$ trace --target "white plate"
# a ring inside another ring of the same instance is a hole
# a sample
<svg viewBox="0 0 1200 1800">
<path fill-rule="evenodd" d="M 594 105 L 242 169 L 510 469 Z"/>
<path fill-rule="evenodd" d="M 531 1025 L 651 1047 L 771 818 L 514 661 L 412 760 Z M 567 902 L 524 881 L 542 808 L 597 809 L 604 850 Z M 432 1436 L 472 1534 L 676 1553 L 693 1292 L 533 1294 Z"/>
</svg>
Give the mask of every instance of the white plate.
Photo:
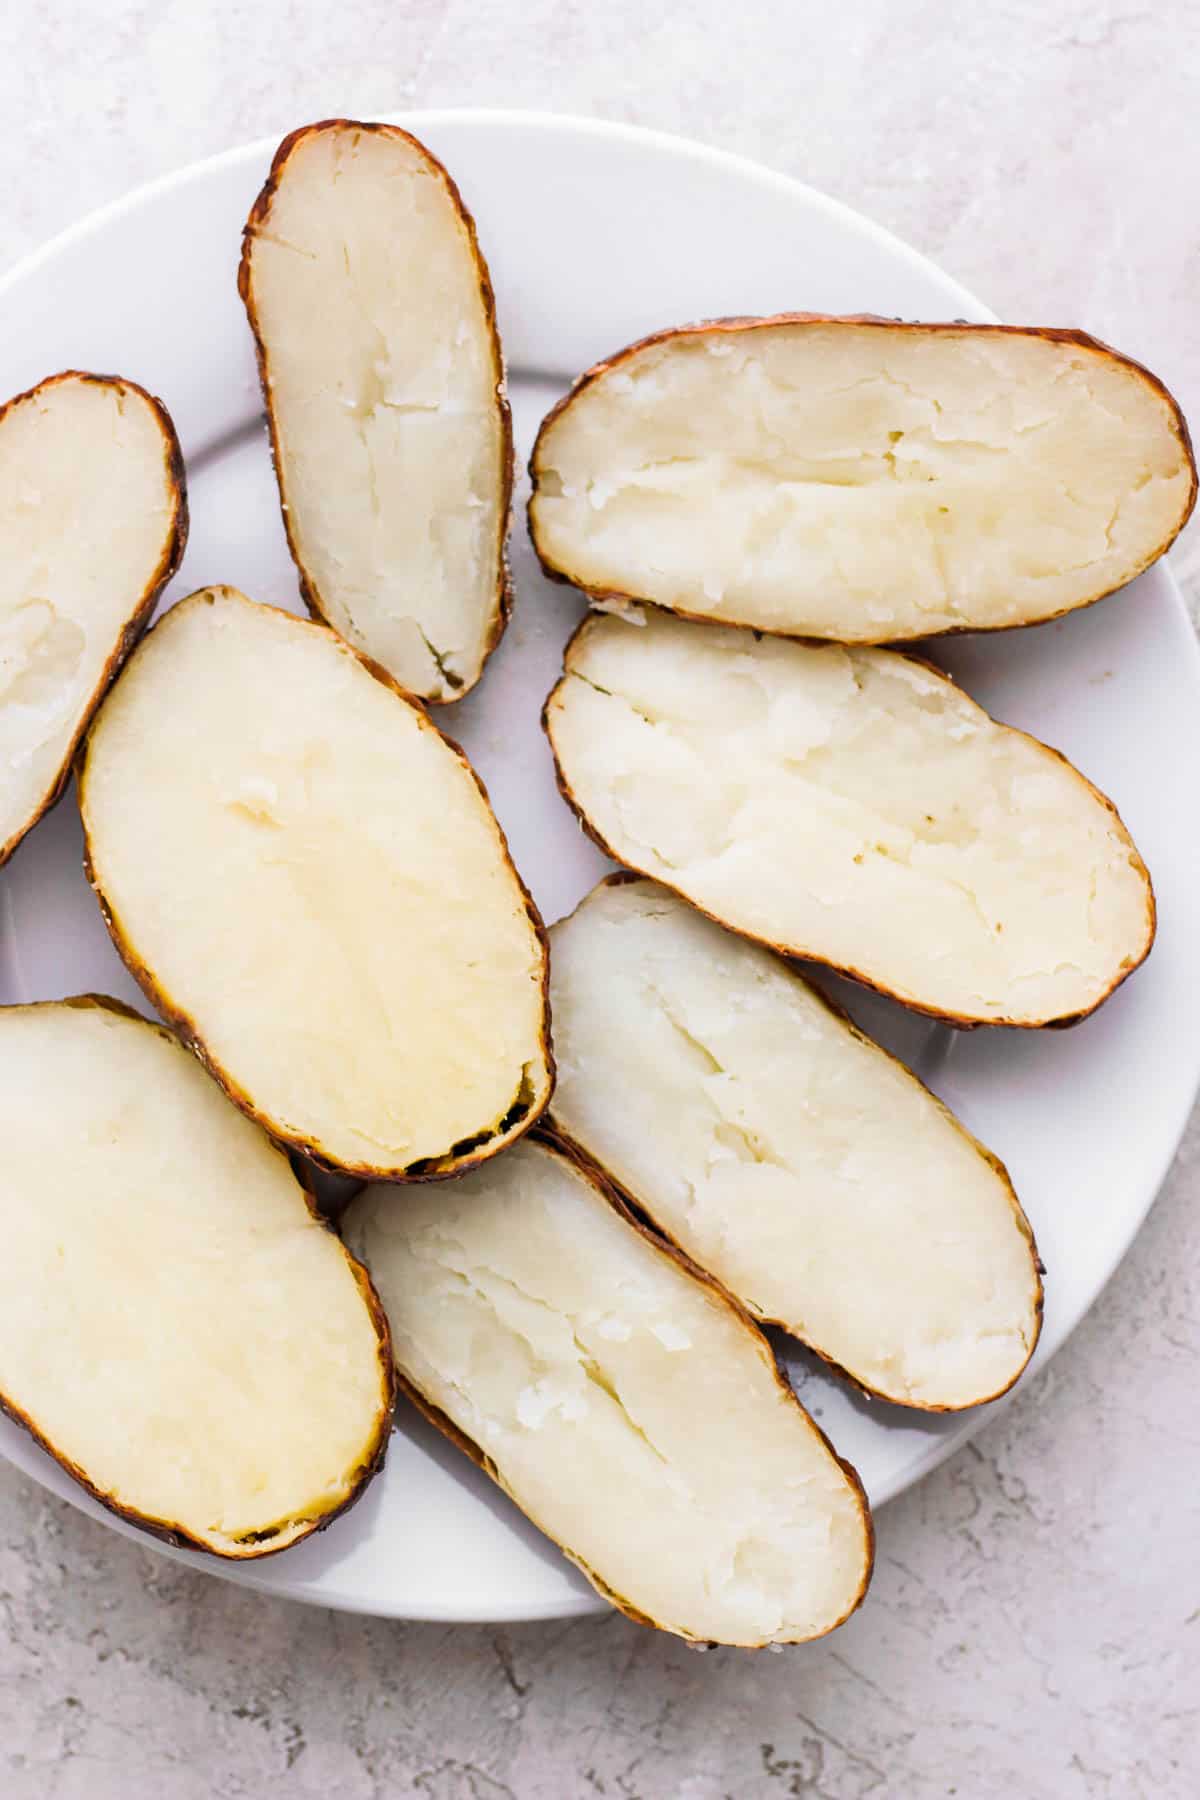
<svg viewBox="0 0 1200 1800">
<path fill-rule="evenodd" d="M 1154 874 L 1160 909 L 1159 941 L 1150 961 L 1095 1018 L 1069 1032 L 951 1034 L 852 990 L 854 1012 L 920 1071 L 1010 1167 L 1048 1266 L 1043 1364 L 1091 1304 L 1134 1235 L 1168 1167 L 1200 1078 L 1200 937 L 1189 918 L 1200 889 L 1200 840 L 1173 800 L 1173 773 L 1200 765 L 1200 657 L 1170 574 L 1162 564 L 1112 601 L 1051 627 L 953 643 L 944 660 L 988 708 L 1061 748 L 1116 800 Z M 579 369 L 643 332 L 702 316 L 803 309 L 984 320 L 992 316 L 966 292 L 896 240 L 820 194 L 740 160 L 644 131 L 544 116 L 464 111 L 401 116 L 449 166 L 476 218 L 496 290 L 522 454 L 542 414 Z M 247 326 L 234 288 L 240 231 L 275 145 L 253 144 L 155 184 L 66 233 L 0 283 L 0 394 L 14 393 L 66 365 L 125 373 L 163 396 L 176 420 L 187 462 L 193 527 L 184 567 L 167 600 L 210 582 L 231 582 L 259 599 L 301 609 L 279 519 Z M 404 1412 L 384 1471 L 357 1508 L 324 1536 L 248 1571 L 165 1551 L 275 1594 L 389 1616 L 508 1621 L 600 1609 L 591 1590 L 466 1460 Z M 568 911 L 605 867 L 558 798 L 537 716 L 580 606 L 536 573 L 519 511 L 514 534 L 516 616 L 477 693 L 440 716 L 482 770 L 519 865 L 549 921 Z M 79 819 L 69 796 L 0 874 L 0 1000 L 16 1001 L 100 988 L 137 1001 L 81 875 Z M 796 1355 L 790 1367 L 803 1397 L 879 1503 L 910 1485 L 980 1426 L 989 1409 L 941 1421 L 864 1401 Z M 12 1424 L 0 1418 L 0 1450 L 22 1469 L 117 1530 L 131 1530 L 94 1505 Z"/>
</svg>

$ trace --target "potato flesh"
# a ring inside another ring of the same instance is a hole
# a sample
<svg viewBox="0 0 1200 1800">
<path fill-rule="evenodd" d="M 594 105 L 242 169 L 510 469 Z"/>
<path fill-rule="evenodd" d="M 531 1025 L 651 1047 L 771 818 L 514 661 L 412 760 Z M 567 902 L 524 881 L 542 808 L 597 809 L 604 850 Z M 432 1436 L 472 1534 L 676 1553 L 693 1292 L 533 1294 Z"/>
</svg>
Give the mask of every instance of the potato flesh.
<svg viewBox="0 0 1200 1800">
<path fill-rule="evenodd" d="M 399 135 L 334 126 L 308 135 L 292 149 L 265 221 L 252 228 L 248 247 L 253 303 L 264 348 L 282 485 L 294 550 L 328 622 L 413 692 L 437 700 L 452 699 L 476 680 L 497 625 L 506 516 L 506 442 L 496 390 L 501 371 L 470 236 L 443 174 L 417 146 Z"/>
<path fill-rule="evenodd" d="M 531 1518 L 616 1595 L 667 1629 L 696 1638 L 750 1644 L 807 1638 L 829 1629 L 856 1603 L 868 1573 L 869 1553 L 862 1500 L 801 1410 L 779 1385 L 765 1342 L 722 1298 L 645 1240 L 560 1154 L 529 1141 L 447 1189 L 398 1197 L 384 1187 L 371 1187 L 350 1206 L 346 1242 L 369 1266 L 389 1315 L 399 1371 L 495 1463 L 500 1482 Z"/>
<path fill-rule="evenodd" d="M 0 1263 L 0 1394 L 105 1496 L 153 1521 L 181 1528 L 213 1549 L 233 1554 L 252 1533 L 271 1533 L 276 1548 L 348 1498 L 377 1447 L 387 1400 L 378 1331 L 338 1240 L 314 1219 L 282 1153 L 234 1109 L 188 1054 L 163 1029 L 93 1006 L 58 1004 L 0 1010 L 0 1137 L 4 1144 L 4 1256 Z"/>
<path fill-rule="evenodd" d="M 0 850 L 22 831 L 53 792 L 108 664 L 166 556 L 176 522 L 178 502 L 162 420 L 143 394 L 114 383 L 74 377 L 51 381 L 11 406 L 0 419 L 0 770 Z"/>
<path fill-rule="evenodd" d="M 625 356 L 580 392 L 547 428 L 537 451 L 533 524 L 542 554 L 573 580 L 717 620 L 843 641 L 880 642 L 963 628 L 998 628 L 1045 619 L 1101 596 L 1128 580 L 1166 547 L 1185 518 L 1195 479 L 1178 415 L 1166 396 L 1139 370 L 1102 350 L 1023 333 L 962 332 L 828 322 L 683 333 Z"/>
<path fill-rule="evenodd" d="M 396 1173 L 495 1129 L 520 1100 L 531 1108 L 549 1086 L 543 1031 L 544 952 L 494 819 L 468 769 L 418 709 L 372 675 L 331 632 L 223 590 L 209 590 L 175 607 L 144 642 L 108 700 L 90 740 L 80 799 L 96 878 L 119 929 L 170 1004 L 193 1020 L 210 1056 L 279 1135 L 309 1142 L 334 1165 Z"/>
<path fill-rule="evenodd" d="M 575 640 L 546 719 L 563 778 L 585 816 L 619 860 L 664 882 L 733 929 L 853 972 L 913 1005 L 963 1019 L 1035 1023 L 1073 1016 L 1095 1006 L 1145 953 L 1154 929 L 1148 880 L 1121 823 L 1072 768 L 1036 742 L 991 720 L 945 677 L 892 651 L 803 644 L 679 620 L 651 609 L 639 629 L 619 618 L 595 617 Z"/>
<path fill-rule="evenodd" d="M 897 1062 L 857 1033 L 775 955 L 720 928 L 655 883 L 598 886 L 571 917 L 552 928 L 552 994 L 557 1068 L 554 1121 L 620 1183 L 659 1228 L 763 1319 L 783 1325 L 873 1390 L 900 1403 L 942 1408 L 966 1407 L 1006 1389 L 1025 1365 L 1037 1335 L 1039 1288 L 1032 1243 L 1007 1181 L 939 1103 Z"/>
</svg>

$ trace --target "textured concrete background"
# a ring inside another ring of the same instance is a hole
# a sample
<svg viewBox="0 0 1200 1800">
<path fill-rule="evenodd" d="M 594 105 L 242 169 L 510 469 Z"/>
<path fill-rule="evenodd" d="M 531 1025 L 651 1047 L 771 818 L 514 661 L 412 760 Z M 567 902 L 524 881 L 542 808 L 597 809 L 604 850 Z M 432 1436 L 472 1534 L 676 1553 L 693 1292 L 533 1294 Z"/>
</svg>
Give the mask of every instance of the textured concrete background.
<svg viewBox="0 0 1200 1800">
<path fill-rule="evenodd" d="M 1192 1797 L 1200 1788 L 1200 1496 L 1197 1404 L 1200 1132 L 1195 1123 L 1150 1222 L 1102 1301 L 1057 1360 L 971 1448 L 881 1515 L 879 1569 L 868 1608 L 829 1643 L 775 1656 L 697 1655 L 615 1618 L 498 1631 L 373 1623 L 260 1599 L 140 1551 L 0 1468 L 0 1792 L 6 1800 L 376 1799 L 409 1793 L 435 1800 L 721 1800 L 813 1800 Z M 1152 363 L 1200 419 L 1200 245 L 1194 217 L 1200 12 L 1186 0 L 1019 0 L 951 9 L 943 1 L 845 0 L 837 7 L 784 0 L 661 0 L 657 7 L 555 0 L 364 0 L 317 9 L 282 0 L 255 5 L 15 0 L 0 16 L 0 115 L 6 121 L 0 267 L 96 205 L 191 159 L 313 117 L 423 105 L 490 104 L 582 112 L 670 129 L 761 158 L 859 207 L 930 254 L 1009 319 L 1084 325 Z M 1198 557 L 1194 527 L 1181 560 Z"/>
</svg>

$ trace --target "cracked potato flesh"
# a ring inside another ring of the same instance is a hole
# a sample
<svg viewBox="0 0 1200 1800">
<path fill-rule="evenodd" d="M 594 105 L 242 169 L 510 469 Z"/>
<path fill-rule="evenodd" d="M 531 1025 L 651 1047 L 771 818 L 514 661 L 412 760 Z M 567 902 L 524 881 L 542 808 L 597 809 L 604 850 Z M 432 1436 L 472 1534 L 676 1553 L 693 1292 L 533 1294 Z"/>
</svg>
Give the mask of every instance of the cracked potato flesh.
<svg viewBox="0 0 1200 1800">
<path fill-rule="evenodd" d="M 950 679 L 929 665 L 888 649 L 804 643 L 680 619 L 652 607 L 630 619 L 593 614 L 572 640 L 545 715 L 564 793 L 602 846 L 621 863 L 659 880 L 725 925 L 789 953 L 832 965 L 916 1008 L 958 1023 L 1036 1026 L 1073 1020 L 1093 1011 L 1149 953 L 1156 923 L 1148 873 L 1112 804 L 1054 750 L 990 718 Z"/>
<path fill-rule="evenodd" d="M 859 1604 L 869 1579 L 873 1537 L 861 1487 L 796 1401 L 759 1330 L 724 1293 L 630 1220 L 601 1185 L 558 1148 L 528 1138 L 502 1158 L 447 1188 L 402 1195 L 375 1185 L 352 1203 L 345 1224 L 346 1241 L 371 1271 L 389 1315 L 400 1382 L 613 1602 L 633 1616 L 687 1638 L 750 1646 L 806 1640 L 831 1630 Z"/>
<path fill-rule="evenodd" d="M 791 966 L 765 948 L 723 929 L 654 881 L 618 876 L 603 881 L 550 935 L 557 1078 L 553 1124 L 609 1173 L 658 1229 L 735 1294 L 755 1318 L 782 1326 L 870 1391 L 896 1403 L 938 1411 L 966 1407 L 994 1397 L 1012 1385 L 1031 1356 L 1041 1325 L 1042 1291 L 1034 1239 L 1004 1169 L 903 1065 L 863 1035 Z"/>
<path fill-rule="evenodd" d="M 446 170 L 413 137 L 397 128 L 335 120 L 296 131 L 284 141 L 246 227 L 240 285 L 256 341 L 288 537 L 309 608 L 382 666 L 406 689 L 433 702 L 453 701 L 473 685 L 503 628 L 508 601 L 505 549 L 511 491 L 511 431 L 490 282 L 470 216 Z"/>
<path fill-rule="evenodd" d="M 1168 547 L 1192 510 L 1197 481 L 1186 426 L 1174 400 L 1148 371 L 1081 333 L 798 315 L 714 322 L 661 333 L 591 369 L 544 422 L 532 457 L 531 533 L 545 567 L 590 592 L 644 600 L 681 613 L 784 634 L 871 643 L 1040 622 L 1090 603 L 1129 581 Z"/>
</svg>

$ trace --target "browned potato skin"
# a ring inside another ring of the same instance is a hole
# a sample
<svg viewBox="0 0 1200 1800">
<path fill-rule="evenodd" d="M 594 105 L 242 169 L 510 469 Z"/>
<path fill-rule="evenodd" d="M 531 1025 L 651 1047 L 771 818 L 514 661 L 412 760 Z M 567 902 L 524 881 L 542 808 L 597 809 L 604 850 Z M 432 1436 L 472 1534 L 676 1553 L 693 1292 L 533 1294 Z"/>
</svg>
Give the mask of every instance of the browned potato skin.
<svg viewBox="0 0 1200 1800">
<path fill-rule="evenodd" d="M 88 743 L 85 739 L 76 764 L 84 832 L 83 867 L 116 950 L 151 1004 L 236 1105 L 277 1143 L 300 1153 L 329 1173 L 398 1183 L 439 1181 L 461 1174 L 492 1156 L 500 1126 L 478 1143 L 469 1142 L 439 1158 L 415 1163 L 400 1174 L 368 1165 L 335 1161 L 317 1140 L 281 1131 L 277 1123 L 266 1118 L 236 1080 L 213 1058 L 194 1019 L 176 1003 L 143 962 L 109 904 L 95 871 L 83 800 L 86 791 Z M 555 1073 L 550 1026 L 549 991 L 549 941 L 543 921 L 511 855 L 504 833 L 497 822 L 503 857 L 515 881 L 542 950 L 542 1030 L 540 1043 L 548 1066 L 547 1093 L 535 1107 L 518 1115 L 524 1122 L 521 1136 L 546 1110 L 553 1091 Z M 403 689 L 383 667 L 349 645 L 322 621 L 298 621 L 303 627 L 323 633 L 352 654 L 375 679 L 417 712 L 421 727 L 439 736 L 467 770 L 488 812 L 492 813 L 486 787 L 460 746 L 434 723 L 423 702 Z M 296 623 L 296 616 L 281 608 L 268 608 Z"/>
<path fill-rule="evenodd" d="M 1157 929 L 1157 907 L 1151 876 L 1114 803 L 1083 775 L 1060 751 L 1016 727 L 1004 726 L 1062 763 L 1080 783 L 1110 814 L 1127 843 L 1131 860 L 1144 880 L 1147 916 L 1144 945 L 1135 960 L 1119 974 L 1092 1005 L 1075 1014 L 1046 1021 L 1003 1018 L 978 1019 L 925 1006 L 895 993 L 854 966 L 830 963 L 805 946 L 782 944 L 740 929 L 700 905 L 656 871 L 629 863 L 599 834 L 576 797 L 562 769 L 553 741 L 552 714 L 554 703 L 567 678 L 573 646 L 595 621 L 596 614 L 588 614 L 579 624 L 564 649 L 564 673 L 549 694 L 542 710 L 542 727 L 551 745 L 558 789 L 585 833 L 610 860 L 675 892 L 693 908 L 716 923 L 770 949 L 787 961 L 813 960 L 914 1012 L 962 1030 L 999 1027 L 1028 1030 L 1063 1030 L 1093 1015 L 1147 958 L 1153 946 Z M 928 659 L 897 650 L 893 653 L 927 670 L 951 686 L 962 688 L 947 672 Z M 755 632 L 754 636 L 776 635 Z"/>
<path fill-rule="evenodd" d="M 401 139 L 417 149 L 446 189 L 468 235 L 493 350 L 496 400 L 501 422 L 503 483 L 499 516 L 501 522 L 497 553 L 496 601 L 490 634 L 481 658 L 480 677 L 500 641 L 511 614 L 513 594 L 507 546 L 514 479 L 514 454 L 511 408 L 507 397 L 503 351 L 497 328 L 495 300 L 489 269 L 480 249 L 475 222 L 449 172 L 418 138 L 398 127 L 376 122 L 364 122 L 334 117 L 292 130 L 278 145 L 267 179 L 252 207 L 244 228 L 237 281 L 253 337 L 267 419 L 272 459 L 280 495 L 283 521 L 289 548 L 298 573 L 302 600 L 313 618 L 329 626 L 318 593 L 305 568 L 293 532 L 292 515 L 286 491 L 273 403 L 268 350 L 262 336 L 253 289 L 250 248 L 255 231 L 267 224 L 274 196 L 292 152 L 308 136 L 331 129 L 370 132 Z M 446 705 L 464 697 L 476 683 L 464 685 L 445 699 L 419 703 Z"/>
<path fill-rule="evenodd" d="M 49 377 L 0 406 L 0 423 L 11 408 L 63 382 L 83 380 L 121 393 L 135 393 L 153 409 L 163 434 L 165 459 L 174 500 L 173 525 L 158 566 L 134 606 L 92 692 L 51 789 L 26 822 L 0 848 L 0 867 L 6 862 L 33 827 L 57 803 L 65 789 L 77 751 L 96 710 L 146 626 L 163 589 L 178 570 L 186 547 L 189 523 L 184 463 L 174 424 L 163 402 L 133 381 L 120 377 L 69 369 Z"/>
<path fill-rule="evenodd" d="M 868 313 L 841 315 L 795 312 L 766 316 L 731 316 L 660 330 L 630 344 L 582 373 L 542 420 L 528 464 L 532 487 L 527 509 L 527 526 L 534 551 L 547 578 L 577 587 L 592 602 L 644 602 L 646 597 L 581 583 L 570 571 L 554 563 L 538 539 L 535 507 L 538 494 L 543 438 L 549 427 L 585 388 L 646 348 L 678 338 L 707 334 L 738 335 L 769 327 L 812 324 L 821 325 L 872 326 L 887 332 L 933 336 L 948 333 L 1036 337 L 1050 342 L 1072 344 L 1131 368 L 1165 400 L 1171 412 L 1175 435 L 1192 472 L 1189 495 L 1178 522 L 1166 539 L 1119 585 L 1126 585 L 1166 553 L 1190 517 L 1197 498 L 1197 471 L 1190 432 L 1180 406 L 1163 382 L 1142 364 L 1079 329 L 1037 328 L 952 321 L 933 323 L 889 319 Z M 953 626 L 937 633 L 940 637 L 966 632 L 1005 631 L 1049 624 L 1071 612 L 1093 605 L 1117 590 L 1110 587 L 1077 605 L 1029 622 L 1015 621 L 999 626 Z M 763 629 L 723 615 L 720 619 L 676 606 L 664 608 L 680 617 L 759 630 Z M 891 644 L 895 639 L 886 632 L 877 636 L 866 634 L 853 638 L 856 645 Z M 804 634 L 772 631 L 769 635 L 803 638 Z"/>
<path fill-rule="evenodd" d="M 1007 1168 L 997 1155 L 973 1135 L 916 1073 L 858 1027 L 851 1015 L 805 971 L 804 980 L 822 1005 L 858 1039 L 899 1065 L 925 1092 L 932 1103 L 995 1171 L 1005 1186 L 1017 1227 L 1029 1246 L 1035 1276 L 1035 1325 L 1025 1362 L 1005 1386 L 958 1407 L 908 1400 L 903 1403 L 906 1411 L 950 1413 L 989 1403 L 1009 1392 L 1023 1374 L 1040 1338 L 1044 1317 L 1044 1289 L 1042 1277 L 1045 1273 L 1032 1227 L 1016 1193 Z M 650 1234 L 664 1242 L 691 1268 L 691 1259 L 666 1229 L 648 1213 L 639 1199 L 571 1137 L 550 1109 L 546 1119 L 546 1132 L 578 1161 L 598 1174 L 621 1202 L 623 1211 L 644 1223 Z M 787 1333 L 865 1397 L 899 1405 L 895 1397 L 873 1388 L 847 1369 L 809 1337 L 799 1337 L 786 1319 L 754 1314 L 732 1295 L 728 1296 L 760 1329 L 767 1324 Z M 621 869 L 602 879 L 601 886 L 618 886 L 645 879 L 633 870 Z M 790 971 L 793 961 L 781 955 L 780 959 Z M 706 1275 L 711 1285 L 722 1287 L 713 1276 Z"/>
<path fill-rule="evenodd" d="M 96 1502 L 128 1523 L 173 1547 L 204 1553 L 225 1561 L 246 1561 L 276 1555 L 324 1529 L 353 1506 L 383 1464 L 392 1425 L 397 1387 L 389 1323 L 367 1269 L 341 1244 L 376 1331 L 384 1402 L 368 1452 L 354 1473 L 352 1487 L 341 1504 L 312 1520 L 306 1529 L 275 1546 L 270 1533 L 223 1551 L 193 1536 L 177 1522 L 144 1515 L 97 1487 L 83 1469 L 57 1448 L 22 1410 L 0 1393 L 0 1411 L 25 1430 Z M 175 1035 L 165 1026 L 149 1021 L 119 1000 L 100 994 L 85 994 L 55 1003 L 83 1009 L 96 1008 L 147 1023 L 168 1039 Z M 293 1168 L 311 1215 L 331 1236 L 338 1236 L 317 1209 L 310 1184 Z M 280 1530 L 292 1522 L 283 1521 Z M 276 1144 L 277 1154 L 285 1154 Z"/>
<path fill-rule="evenodd" d="M 664 1257 L 718 1296 L 735 1313 L 753 1337 L 779 1388 L 800 1412 L 842 1470 L 858 1498 L 867 1538 L 867 1560 L 862 1584 L 850 1607 L 828 1630 L 835 1630 L 862 1604 L 872 1577 L 876 1542 L 873 1519 L 862 1481 L 853 1465 L 839 1456 L 825 1432 L 800 1404 L 759 1325 L 735 1297 L 668 1238 L 649 1228 L 611 1177 L 577 1145 L 551 1123 L 537 1126 L 532 1136 L 572 1165 L 600 1194 L 625 1223 Z M 620 1612 L 637 1624 L 671 1631 L 612 1590 L 588 1564 L 557 1540 L 508 1490 L 494 1462 L 402 1373 L 397 1370 L 397 1389 L 408 1398 L 422 1415 L 476 1464 L 584 1575 L 592 1586 Z"/>
</svg>

